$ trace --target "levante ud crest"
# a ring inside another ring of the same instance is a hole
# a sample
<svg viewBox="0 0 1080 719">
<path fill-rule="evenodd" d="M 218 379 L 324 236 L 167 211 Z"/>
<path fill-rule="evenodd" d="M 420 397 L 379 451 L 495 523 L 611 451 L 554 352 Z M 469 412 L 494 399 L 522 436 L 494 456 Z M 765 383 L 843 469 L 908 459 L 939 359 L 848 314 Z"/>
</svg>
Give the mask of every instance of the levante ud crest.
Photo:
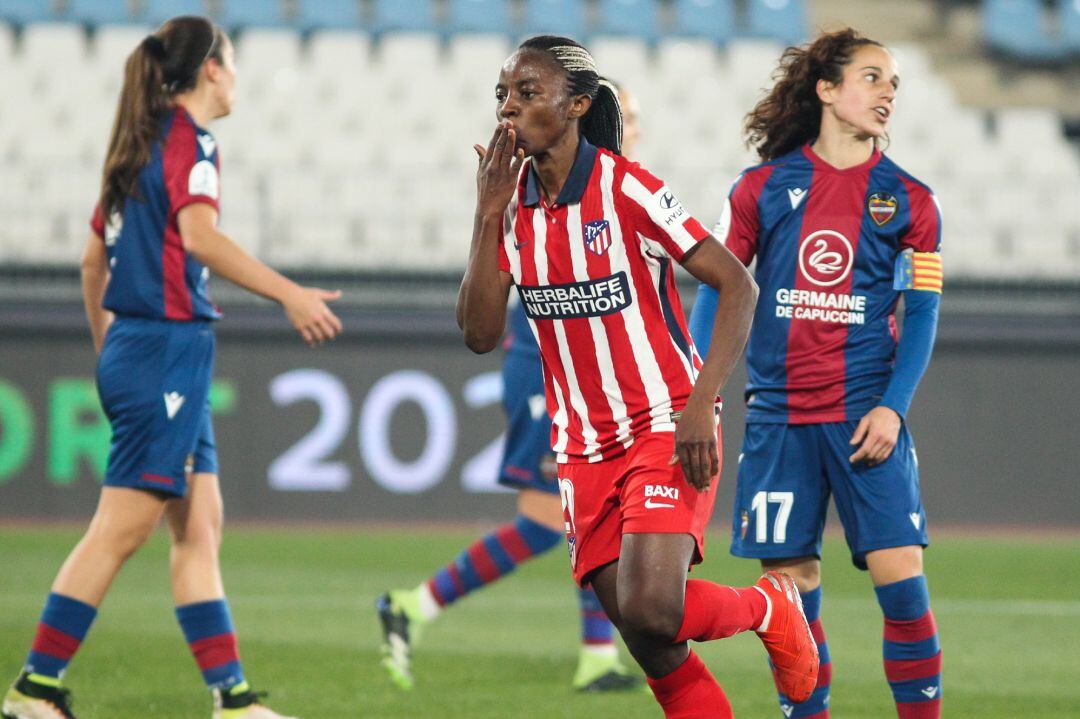
<svg viewBox="0 0 1080 719">
<path fill-rule="evenodd" d="M 897 212 L 898 203 L 894 195 L 883 193 L 873 193 L 868 200 L 868 209 L 872 218 L 877 226 L 882 226 L 891 220 Z"/>
<path fill-rule="evenodd" d="M 612 243 L 609 222 L 606 220 L 595 220 L 583 224 L 584 236 L 584 242 L 588 250 L 599 256 L 603 255 L 610 247 Z"/>
</svg>

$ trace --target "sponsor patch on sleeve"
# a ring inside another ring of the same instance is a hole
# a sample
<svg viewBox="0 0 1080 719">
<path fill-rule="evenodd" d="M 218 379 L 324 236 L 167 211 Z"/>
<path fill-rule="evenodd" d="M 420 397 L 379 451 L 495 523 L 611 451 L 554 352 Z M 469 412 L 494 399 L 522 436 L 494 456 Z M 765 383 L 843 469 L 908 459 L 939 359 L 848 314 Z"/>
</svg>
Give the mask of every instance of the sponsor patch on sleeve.
<svg viewBox="0 0 1080 719">
<path fill-rule="evenodd" d="M 917 252 L 909 248 L 899 255 L 896 262 L 894 273 L 894 289 L 899 291 L 906 290 L 921 290 L 942 293 L 943 279 L 941 255 L 937 252 Z"/>
<path fill-rule="evenodd" d="M 196 163 L 190 171 L 188 181 L 188 194 L 193 195 L 201 195 L 217 200 L 219 196 L 219 179 L 216 166 L 210 160 L 203 160 Z"/>
</svg>

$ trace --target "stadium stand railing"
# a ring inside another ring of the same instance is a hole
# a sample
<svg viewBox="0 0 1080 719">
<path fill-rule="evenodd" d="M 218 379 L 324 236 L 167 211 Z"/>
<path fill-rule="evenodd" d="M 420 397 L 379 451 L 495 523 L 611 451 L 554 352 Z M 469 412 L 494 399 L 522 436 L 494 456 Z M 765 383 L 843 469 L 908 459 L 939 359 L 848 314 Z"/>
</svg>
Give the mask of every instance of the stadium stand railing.
<svg viewBox="0 0 1080 719">
<path fill-rule="evenodd" d="M 471 232 L 475 165 L 472 143 L 487 139 L 494 121 L 493 83 L 499 66 L 514 46 L 511 32 L 443 34 L 446 11 L 490 4 L 480 0 L 449 3 L 425 22 L 430 31 L 392 31 L 388 16 L 382 33 L 320 28 L 343 8 L 327 0 L 303 0 L 287 27 L 250 27 L 235 37 L 240 75 L 235 113 L 212 128 L 223 151 L 223 227 L 243 244 L 279 266 L 339 272 L 454 273 L 462 268 Z M 906 75 L 888 151 L 903 167 L 935 187 L 943 209 L 948 277 L 1000 281 L 1027 278 L 1048 282 L 1075 282 L 1080 276 L 1080 209 L 1074 195 L 1080 183 L 1080 164 L 1053 111 L 1034 108 L 985 111 L 961 106 L 920 46 L 893 46 Z M 119 89 L 124 58 L 151 26 L 146 24 L 105 24 L 88 31 L 79 23 L 34 21 L 17 26 L 0 22 L 0 94 L 12 100 L 0 106 L 0 204 L 0 264 L 25 268 L 74 267 L 78 261 Z M 757 161 L 740 142 L 742 116 L 759 98 L 783 46 L 775 40 L 744 36 L 720 39 L 708 32 L 704 36 L 597 34 L 589 42 L 600 67 L 639 96 L 646 132 L 638 155 L 679 194 L 688 208 L 706 222 L 714 219 L 737 172 Z M 662 7 L 671 22 L 690 6 L 677 0 Z M 702 6 L 726 13 L 731 3 L 700 0 Z M 143 4 L 144 13 L 166 6 L 160 2 Z"/>
</svg>

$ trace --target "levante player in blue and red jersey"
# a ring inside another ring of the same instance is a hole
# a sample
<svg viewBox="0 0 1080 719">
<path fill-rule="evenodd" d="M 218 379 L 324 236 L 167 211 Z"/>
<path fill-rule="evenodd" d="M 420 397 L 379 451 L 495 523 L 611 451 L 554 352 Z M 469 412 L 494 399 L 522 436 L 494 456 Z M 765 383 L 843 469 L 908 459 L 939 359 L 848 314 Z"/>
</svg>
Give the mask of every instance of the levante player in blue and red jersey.
<svg viewBox="0 0 1080 719">
<path fill-rule="evenodd" d="M 789 719 L 828 718 L 831 665 L 821 621 L 821 540 L 830 493 L 834 497 L 855 565 L 869 570 L 884 617 L 884 666 L 900 719 L 937 719 L 941 710 L 941 654 L 923 568 L 923 549 L 928 543 L 914 446 L 905 422 L 912 397 L 931 356 L 942 284 L 940 213 L 932 190 L 893 163 L 881 149 L 900 83 L 895 60 L 887 49 L 849 29 L 821 36 L 807 47 L 785 50 L 774 87 L 747 117 L 748 137 L 765 163 L 743 172 L 732 189 L 715 233 L 744 264 L 755 260 L 760 294 L 748 347 L 747 424 L 737 481 L 732 548 L 734 555 L 759 559 L 764 567 L 795 576 L 822 657 L 818 685 L 810 700 L 796 707 L 781 693 L 781 708 Z M 696 346 L 707 350 L 717 293 L 702 284 L 690 322 Z M 898 337 L 895 315 L 900 298 L 904 305 L 903 333 Z"/>
<path fill-rule="evenodd" d="M 22 674 L 3 699 L 4 719 L 72 719 L 69 691 L 61 685 L 62 674 L 84 638 L 111 583 L 127 559 L 142 545 L 164 515 L 171 533 L 170 573 L 177 620 L 215 701 L 214 719 L 285 719 L 262 704 L 246 682 L 218 563 L 222 518 L 215 440 L 208 405 L 215 346 L 212 322 L 221 316 L 207 294 L 207 277 L 210 270 L 247 289 L 278 301 L 301 336 L 311 344 L 333 339 L 342 327 L 325 303 L 339 294 L 297 285 L 256 260 L 216 229 L 219 203 L 218 146 L 204 124 L 231 112 L 236 76 L 229 37 L 203 17 L 176 17 L 145 38 L 128 58 L 118 110 L 105 164 L 100 198 L 82 263 L 83 295 L 98 360 L 97 387 L 112 430 L 112 443 L 99 504 L 87 532 L 60 569 L 47 600 Z M 143 715 L 147 708 L 132 708 L 133 715 Z"/>
</svg>

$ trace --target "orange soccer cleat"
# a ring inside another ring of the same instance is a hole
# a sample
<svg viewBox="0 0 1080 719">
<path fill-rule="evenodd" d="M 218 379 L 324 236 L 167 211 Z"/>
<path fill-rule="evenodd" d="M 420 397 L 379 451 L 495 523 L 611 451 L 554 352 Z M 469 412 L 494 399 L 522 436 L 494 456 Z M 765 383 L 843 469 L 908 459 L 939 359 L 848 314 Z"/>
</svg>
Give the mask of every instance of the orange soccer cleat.
<svg viewBox="0 0 1080 719">
<path fill-rule="evenodd" d="M 810 697 L 816 686 L 819 667 L 819 654 L 804 614 L 798 589 L 790 576 L 781 572 L 769 571 L 764 574 L 753 587 L 766 598 L 767 606 L 764 621 L 755 631 L 765 646 L 771 660 L 778 689 L 794 703 L 804 702 Z"/>
</svg>

